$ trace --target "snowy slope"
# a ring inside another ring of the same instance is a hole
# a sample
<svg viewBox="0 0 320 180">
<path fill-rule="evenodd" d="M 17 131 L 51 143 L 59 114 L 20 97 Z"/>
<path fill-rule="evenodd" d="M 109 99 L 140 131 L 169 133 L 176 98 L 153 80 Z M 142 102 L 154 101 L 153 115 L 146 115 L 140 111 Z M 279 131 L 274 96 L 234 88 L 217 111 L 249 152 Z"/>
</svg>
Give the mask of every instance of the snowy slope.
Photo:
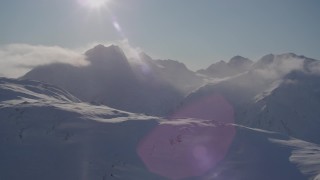
<svg viewBox="0 0 320 180">
<path fill-rule="evenodd" d="M 1 168 L 0 179 L 69 179 L 79 180 L 86 179 L 109 179 L 115 174 L 122 175 L 122 171 L 127 171 L 127 167 L 132 167 L 122 179 L 127 179 L 131 172 L 137 171 L 138 175 L 146 173 L 150 177 L 155 177 L 141 168 L 143 165 L 136 154 L 127 154 L 127 152 L 134 152 L 138 138 L 147 132 L 148 128 L 155 125 L 153 118 L 121 111 L 103 106 L 94 106 L 83 103 L 64 91 L 45 84 L 33 81 L 20 81 L 9 79 L 1 79 L 0 83 L 0 92 L 2 100 L 0 104 L 0 132 L 1 136 L 0 143 Z M 126 161 L 131 161 L 133 164 L 126 164 Z M 133 134 L 136 136 L 128 136 L 128 134 Z M 130 120 L 137 121 L 137 123 L 131 122 Z M 145 121 L 144 123 L 138 121 Z"/>
<path fill-rule="evenodd" d="M 125 112 L 104 106 L 93 106 L 80 101 L 65 91 L 50 85 L 34 81 L 18 80 L 0 78 L 0 87 L 0 179 L 16 180 L 21 179 L 31 180 L 38 179 L 54 180 L 123 179 L 151 179 L 215 179 L 219 180 L 232 179 L 243 180 L 270 179 L 281 180 L 285 179 L 298 180 L 316 176 L 319 171 L 317 162 L 313 161 L 314 157 L 318 157 L 318 145 L 292 139 L 286 136 L 257 129 L 253 129 L 229 124 L 218 124 L 210 120 L 190 119 L 176 119 L 168 120 Z M 304 148 L 305 143 L 311 145 Z M 302 151 L 296 151 L 297 146 Z M 306 158 L 300 159 L 301 155 Z M 297 163 L 300 169 L 296 168 Z M 309 154 L 310 149 L 313 154 Z"/>
<path fill-rule="evenodd" d="M 271 141 L 294 149 L 291 154 L 290 158 L 289 158 L 291 163 L 292 162 L 296 164 L 303 173 L 310 176 L 310 179 L 319 180 L 320 178 L 320 151 L 320 147 L 318 144 L 310 143 L 296 139 L 284 140 L 270 139 Z"/>
<path fill-rule="evenodd" d="M 313 142 L 320 143 L 320 135 L 319 131 L 320 125 L 320 79 L 319 75 L 309 74 L 301 72 L 292 72 L 286 76 L 283 80 L 276 84 L 274 86 L 270 91 L 265 91 L 255 97 L 255 101 L 248 105 L 246 110 L 239 114 L 239 119 L 244 119 L 243 123 L 252 127 L 256 127 L 279 132 L 282 132 L 294 137 Z"/>
</svg>

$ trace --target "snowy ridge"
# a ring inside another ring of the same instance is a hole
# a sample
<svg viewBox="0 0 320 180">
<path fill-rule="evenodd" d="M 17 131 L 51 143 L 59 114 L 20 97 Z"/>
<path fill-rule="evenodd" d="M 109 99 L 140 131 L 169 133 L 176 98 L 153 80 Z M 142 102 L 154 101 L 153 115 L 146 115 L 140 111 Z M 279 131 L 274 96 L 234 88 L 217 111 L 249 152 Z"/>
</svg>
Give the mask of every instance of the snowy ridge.
<svg viewBox="0 0 320 180">
<path fill-rule="evenodd" d="M 307 142 L 296 139 L 284 140 L 269 139 L 273 142 L 286 146 L 292 147 L 293 149 L 292 153 L 290 157 L 290 161 L 296 164 L 301 171 L 303 173 L 310 176 L 310 179 L 315 180 L 319 180 L 320 178 L 320 146 L 317 144 Z"/>
<path fill-rule="evenodd" d="M 68 92 L 59 88 L 57 88 L 54 86 L 47 84 L 29 80 L 18 80 L 14 79 L 0 78 L 0 86 L 1 94 L 0 101 L 8 100 L 12 98 L 16 98 L 18 96 L 25 97 L 29 97 L 35 99 L 41 99 L 62 100 L 72 102 L 80 102 L 80 100 L 72 95 Z M 13 91 L 15 93 L 10 93 Z M 37 92 L 42 92 L 40 93 L 35 93 Z"/>
<path fill-rule="evenodd" d="M 139 117 L 139 119 L 150 119 L 151 117 L 146 118 L 147 116 L 130 113 L 123 111 L 118 110 L 104 106 L 96 106 L 81 102 L 80 100 L 76 98 L 66 91 L 51 85 L 46 84 L 35 81 L 24 80 L 20 80 L 1 78 L 0 81 L 0 86 L 1 102 L 0 106 L 3 108 L 12 108 L 18 106 L 22 106 L 23 108 L 38 107 L 44 107 L 46 106 L 54 109 L 58 109 L 72 113 L 77 113 L 81 114 L 85 118 L 89 118 L 93 120 L 106 121 L 112 119 L 112 122 L 120 122 L 125 120 L 136 119 Z"/>
</svg>

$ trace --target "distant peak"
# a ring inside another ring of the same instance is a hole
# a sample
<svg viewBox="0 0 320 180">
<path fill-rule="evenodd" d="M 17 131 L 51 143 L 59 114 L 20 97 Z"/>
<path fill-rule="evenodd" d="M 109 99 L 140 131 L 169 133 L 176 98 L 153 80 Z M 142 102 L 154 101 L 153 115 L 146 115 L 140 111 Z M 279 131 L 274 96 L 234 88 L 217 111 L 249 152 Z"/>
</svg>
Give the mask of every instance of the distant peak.
<svg viewBox="0 0 320 180">
<path fill-rule="evenodd" d="M 144 52 L 140 52 L 139 55 L 140 58 L 144 60 L 152 60 L 152 59 L 149 55 Z"/>
<path fill-rule="evenodd" d="M 281 55 L 294 56 L 298 56 L 298 55 L 292 52 L 288 52 L 288 53 L 281 54 Z"/>
<path fill-rule="evenodd" d="M 221 60 L 215 63 L 213 64 L 228 64 L 223 60 Z"/>
<path fill-rule="evenodd" d="M 275 55 L 271 53 L 269 54 L 268 54 L 262 57 L 261 59 L 268 57 L 274 57 Z"/>
<path fill-rule="evenodd" d="M 100 44 L 97 45 L 93 48 L 99 49 L 106 48 L 104 45 Z"/>
<path fill-rule="evenodd" d="M 95 46 L 90 50 L 99 51 L 105 51 L 109 50 L 122 51 L 122 49 L 118 46 L 112 44 L 112 45 L 106 47 L 106 46 L 102 44 L 99 44 Z"/>
<path fill-rule="evenodd" d="M 228 64 L 232 66 L 247 65 L 252 63 L 252 61 L 250 59 L 243 57 L 239 55 L 238 55 L 236 56 L 235 56 L 229 60 Z"/>
<path fill-rule="evenodd" d="M 121 49 L 122 50 L 119 46 L 115 45 L 111 44 L 113 45 L 111 45 L 105 48 L 113 49 L 117 49 L 117 50 Z"/>
<path fill-rule="evenodd" d="M 187 69 L 187 67 L 185 66 L 186 65 L 180 62 L 175 60 L 168 59 L 166 60 L 156 60 L 156 64 L 157 63 L 165 67 L 169 67 L 180 68 Z"/>
<path fill-rule="evenodd" d="M 206 70 L 211 71 L 209 70 L 220 68 L 227 66 L 227 63 L 225 61 L 221 60 L 215 63 L 210 65 Z"/>
<path fill-rule="evenodd" d="M 85 52 L 85 54 L 90 62 L 99 63 L 103 63 L 110 62 L 108 63 L 115 62 L 119 62 L 126 63 L 127 61 L 127 59 L 123 51 L 119 46 L 113 45 L 107 46 L 107 47 L 101 44 L 99 44 Z"/>
<path fill-rule="evenodd" d="M 95 54 L 113 53 L 117 53 L 124 54 L 124 53 L 120 47 L 112 44 L 112 45 L 106 47 L 105 45 L 99 44 L 97 45 L 91 49 L 90 49 L 85 53 L 86 55 Z"/>
<path fill-rule="evenodd" d="M 273 54 L 268 54 L 264 56 L 258 61 L 260 61 L 265 63 L 269 63 L 273 62 L 273 61 L 275 57 L 275 55 Z"/>
<path fill-rule="evenodd" d="M 288 53 L 279 54 L 278 57 L 281 58 L 285 58 L 286 59 L 290 58 L 301 57 L 296 54 L 291 52 Z"/>
<path fill-rule="evenodd" d="M 237 55 L 230 59 L 230 60 L 243 59 L 247 59 L 239 55 Z"/>
<path fill-rule="evenodd" d="M 264 56 L 259 59 L 254 65 L 255 68 L 264 68 L 268 66 L 274 62 L 275 56 L 274 54 L 268 54 Z"/>
</svg>

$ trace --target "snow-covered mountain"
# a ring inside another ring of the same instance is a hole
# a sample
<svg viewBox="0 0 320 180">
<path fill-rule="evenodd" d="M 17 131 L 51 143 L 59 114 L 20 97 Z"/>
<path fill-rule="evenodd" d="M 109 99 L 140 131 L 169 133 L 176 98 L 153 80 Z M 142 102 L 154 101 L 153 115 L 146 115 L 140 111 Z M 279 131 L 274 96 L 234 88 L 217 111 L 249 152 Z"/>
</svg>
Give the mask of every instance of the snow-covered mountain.
<svg viewBox="0 0 320 180">
<path fill-rule="evenodd" d="M 95 104 L 103 104 L 112 107 L 132 112 L 143 113 L 155 115 L 166 115 L 170 110 L 174 109 L 187 93 L 202 85 L 201 78 L 197 77 L 194 73 L 187 69 L 183 64 L 168 60 L 160 61 L 156 61 L 144 54 L 140 59 L 130 63 L 121 48 L 113 45 L 108 47 L 102 45 L 98 45 L 92 49 L 88 50 L 85 54 L 90 65 L 82 67 L 77 67 L 66 64 L 52 64 L 35 68 L 22 77 L 24 79 L 32 79 L 41 81 L 56 85 L 67 90 L 81 100 Z M 170 67 L 165 64 L 170 64 Z"/>
<path fill-rule="evenodd" d="M 320 135 L 318 130 L 320 126 L 319 114 L 320 110 L 320 90 L 319 61 L 302 56 L 298 56 L 292 53 L 277 55 L 268 55 L 261 58 L 260 60 L 253 64 L 250 70 L 239 75 L 211 83 L 190 94 L 176 111 L 177 117 L 187 117 L 213 119 L 213 115 L 210 115 L 210 106 L 214 107 L 219 105 L 219 101 L 215 99 L 208 102 L 214 96 L 222 96 L 226 101 L 230 103 L 236 115 L 235 122 L 248 126 L 284 133 L 302 139 L 318 143 L 320 142 Z"/>
<path fill-rule="evenodd" d="M 220 61 L 211 65 L 206 69 L 203 69 L 196 71 L 200 74 L 215 78 L 223 78 L 236 75 L 244 72 L 249 70 L 251 66 L 254 63 L 250 59 L 239 56 L 235 56 L 228 61 L 230 62 Z"/>
<path fill-rule="evenodd" d="M 157 60 L 155 61 L 161 69 L 159 72 L 161 73 L 160 76 L 175 87 L 177 87 L 180 91 L 185 92 L 186 95 L 190 93 L 192 91 L 198 88 L 204 84 L 203 79 L 195 74 L 194 72 L 190 70 L 182 63 L 177 61 L 171 60 Z"/>
<path fill-rule="evenodd" d="M 157 60 L 153 59 L 145 53 L 140 53 L 138 61 L 134 59 L 131 61 L 137 61 L 136 63 L 132 63 L 132 67 L 136 74 L 141 78 L 145 80 L 147 79 L 153 81 L 162 82 L 170 85 L 181 92 L 185 95 L 189 94 L 192 91 L 198 88 L 204 84 L 202 77 L 197 76 L 196 73 L 188 69 L 183 63 L 173 60 L 167 59 L 169 60 L 161 60 L 157 59 Z"/>
<path fill-rule="evenodd" d="M 174 119 L 170 120 L 125 112 L 104 106 L 98 106 L 84 103 L 67 92 L 54 86 L 35 81 L 0 78 L 0 169 L 0 179 L 16 180 L 21 179 L 31 180 L 38 179 L 54 180 L 121 179 L 129 180 L 152 179 L 186 179 L 191 180 L 200 179 L 204 180 L 208 179 L 267 180 L 273 179 L 278 180 L 288 179 L 293 180 L 306 180 L 311 177 L 319 178 L 319 145 L 295 139 L 279 134 L 232 124 L 217 123 L 211 120 L 191 119 Z M 218 111 L 229 105 L 225 102 L 225 106 L 219 106 L 213 107 Z M 232 117 L 233 117 L 231 109 L 225 111 Z"/>
</svg>

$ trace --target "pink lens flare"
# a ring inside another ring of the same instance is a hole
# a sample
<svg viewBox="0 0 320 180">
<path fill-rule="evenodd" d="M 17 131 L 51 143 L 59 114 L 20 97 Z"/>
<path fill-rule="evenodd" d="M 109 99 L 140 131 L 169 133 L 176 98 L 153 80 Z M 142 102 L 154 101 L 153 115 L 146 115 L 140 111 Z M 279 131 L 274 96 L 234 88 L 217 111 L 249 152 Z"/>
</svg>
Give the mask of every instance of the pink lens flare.
<svg viewBox="0 0 320 180">
<path fill-rule="evenodd" d="M 170 179 L 179 179 L 203 175 L 205 173 L 209 170 L 215 168 L 216 166 L 226 155 L 235 135 L 235 130 L 234 126 L 221 123 L 216 123 L 210 120 L 192 119 L 176 119 L 160 124 L 145 137 L 140 142 L 137 151 L 139 156 L 151 172 L 161 175 Z M 176 115 L 176 117 L 187 115 L 193 115 L 194 118 L 199 116 L 206 119 L 213 118 L 219 122 L 230 123 L 234 122 L 233 117 L 233 107 L 221 96 L 217 95 L 213 95 L 204 100 L 203 99 L 179 111 Z M 213 109 L 207 108 L 208 104 Z M 200 114 L 206 112 L 209 114 Z"/>
<path fill-rule="evenodd" d="M 157 127 L 146 137 L 140 142 L 137 150 L 138 154 L 150 171 L 171 179 L 179 179 L 201 175 L 213 168 L 224 158 L 227 152 L 235 134 L 235 130 L 233 126 L 205 126 L 197 124 L 178 125 L 162 124 Z"/>
</svg>

